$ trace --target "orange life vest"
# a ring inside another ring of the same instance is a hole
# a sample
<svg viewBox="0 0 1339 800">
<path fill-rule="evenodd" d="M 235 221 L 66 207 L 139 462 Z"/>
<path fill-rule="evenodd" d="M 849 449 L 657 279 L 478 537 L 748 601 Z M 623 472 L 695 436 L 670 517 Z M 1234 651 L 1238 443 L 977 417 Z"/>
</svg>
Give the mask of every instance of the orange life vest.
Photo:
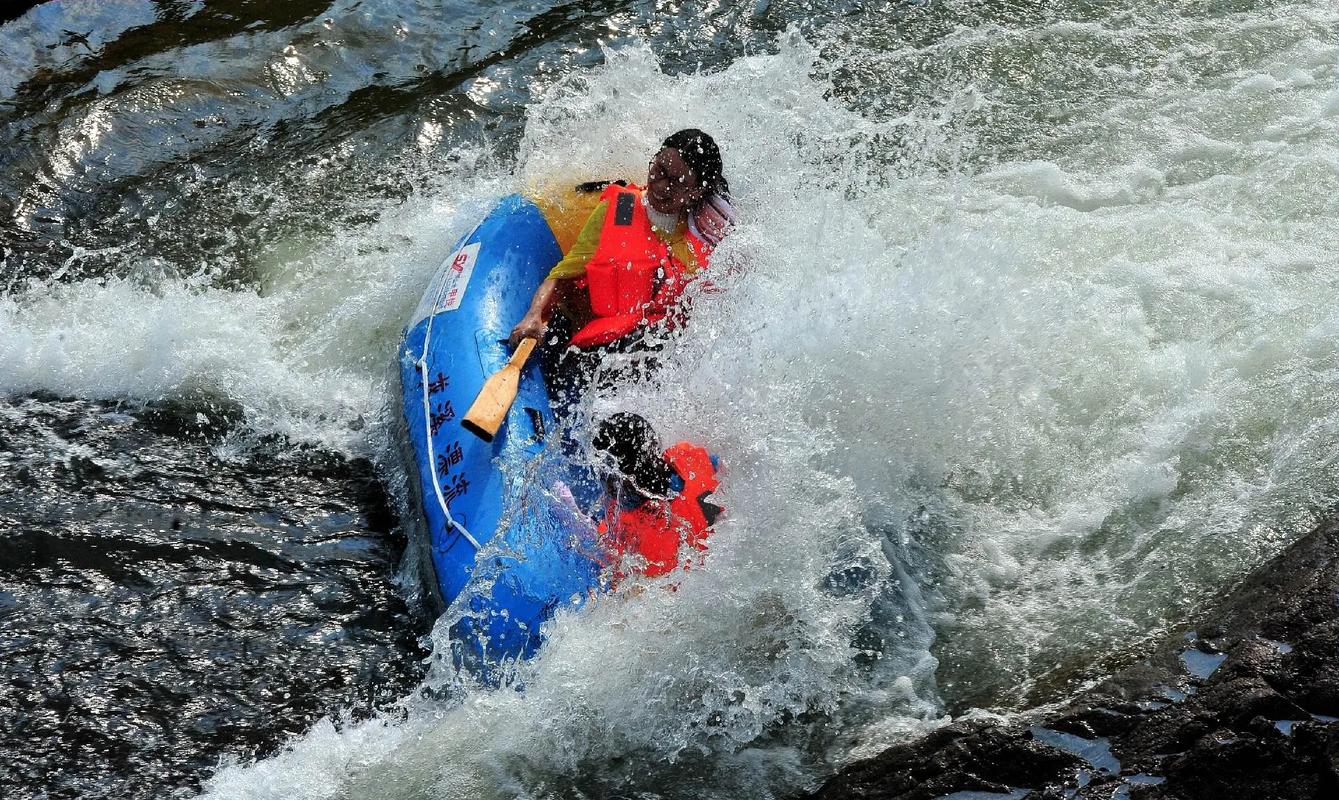
<svg viewBox="0 0 1339 800">
<path fill-rule="evenodd" d="M 620 510 L 612 498 L 604 520 L 599 526 L 600 536 L 611 556 L 618 560 L 628 553 L 635 553 L 644 561 L 636 570 L 651 578 L 673 571 L 678 565 L 681 544 L 704 551 L 711 524 L 724 509 L 706 502 L 706 497 L 716 490 L 718 482 L 711 456 L 704 448 L 685 442 L 681 442 L 666 450 L 664 458 L 684 483 L 682 490 L 668 501 L 653 499 L 632 510 Z"/>
<path fill-rule="evenodd" d="M 643 191 L 639 186 L 611 184 L 604 190 L 601 200 L 606 203 L 606 213 L 598 245 L 586 269 L 586 283 L 595 319 L 578 331 L 571 340 L 573 347 L 586 348 L 613 342 L 637 329 L 664 319 L 679 300 L 688 279 L 687 269 L 655 232 L 644 204 Z M 705 268 L 711 247 L 689 232 L 687 239 L 700 266 Z"/>
</svg>

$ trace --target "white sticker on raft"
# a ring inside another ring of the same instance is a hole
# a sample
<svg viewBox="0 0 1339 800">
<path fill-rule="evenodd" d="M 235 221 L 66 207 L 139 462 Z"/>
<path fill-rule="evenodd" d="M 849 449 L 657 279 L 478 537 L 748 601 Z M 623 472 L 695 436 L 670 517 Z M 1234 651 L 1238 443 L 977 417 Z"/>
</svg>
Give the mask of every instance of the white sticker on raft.
<svg viewBox="0 0 1339 800">
<path fill-rule="evenodd" d="M 438 298 L 435 312 L 450 311 L 458 309 L 466 291 L 480 248 L 480 243 L 476 242 L 462 247 L 445 260 L 434 279 L 433 291 L 430 296 Z"/>
<path fill-rule="evenodd" d="M 475 265 L 478 259 L 481 243 L 475 242 L 453 252 L 443 261 L 421 299 L 409 324 L 410 328 L 429 316 L 444 311 L 452 311 L 459 308 L 466 292 Z"/>
</svg>

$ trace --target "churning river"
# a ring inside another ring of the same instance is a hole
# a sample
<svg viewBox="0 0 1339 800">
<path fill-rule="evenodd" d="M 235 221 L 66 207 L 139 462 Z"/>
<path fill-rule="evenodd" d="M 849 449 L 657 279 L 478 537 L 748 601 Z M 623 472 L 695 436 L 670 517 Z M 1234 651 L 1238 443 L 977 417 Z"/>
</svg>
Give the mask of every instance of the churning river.
<svg viewBox="0 0 1339 800">
<path fill-rule="evenodd" d="M 1118 0 L 724 1 L 72 0 L 40 4 L 0 26 L 0 792 L 5 798 L 770 798 L 811 790 L 844 763 L 968 713 L 1009 712 L 1066 698 L 1306 531 L 1339 497 L 1339 15 L 1333 0 Z M 519 691 L 474 687 L 430 656 L 440 641 L 401 562 L 405 474 L 396 454 L 396 339 L 435 267 L 496 196 L 527 188 L 640 173 L 661 137 L 694 125 L 720 141 L 742 223 L 718 254 L 734 270 L 696 308 L 656 386 L 631 385 L 600 399 L 610 408 L 643 410 L 666 436 L 708 442 L 725 463 L 721 523 L 705 568 L 682 575 L 679 589 L 605 598 L 555 620 Z"/>
</svg>

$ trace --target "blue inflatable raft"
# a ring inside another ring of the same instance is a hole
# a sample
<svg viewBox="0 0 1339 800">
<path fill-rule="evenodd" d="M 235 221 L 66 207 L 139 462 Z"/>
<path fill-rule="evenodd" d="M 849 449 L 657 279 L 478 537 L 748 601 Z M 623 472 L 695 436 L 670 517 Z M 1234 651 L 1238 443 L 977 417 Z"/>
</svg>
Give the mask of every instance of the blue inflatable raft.
<svg viewBox="0 0 1339 800">
<path fill-rule="evenodd" d="M 456 662 L 483 676 L 510 660 L 529 658 L 541 642 L 540 626 L 561 605 L 581 604 L 598 581 L 598 565 L 559 517 L 548 491 L 557 478 L 574 485 L 590 485 L 563 463 L 562 447 L 548 440 L 556 436 L 554 416 L 536 358 L 531 358 L 521 376 L 517 399 L 491 444 L 462 429 L 461 420 L 487 378 L 504 365 L 510 354 L 504 340 L 527 309 L 533 292 L 562 254 L 550 221 L 532 200 L 514 194 L 503 199 L 443 262 L 406 328 L 400 351 L 403 411 L 420 519 L 413 525 L 430 593 L 453 618 L 452 638 Z"/>
</svg>

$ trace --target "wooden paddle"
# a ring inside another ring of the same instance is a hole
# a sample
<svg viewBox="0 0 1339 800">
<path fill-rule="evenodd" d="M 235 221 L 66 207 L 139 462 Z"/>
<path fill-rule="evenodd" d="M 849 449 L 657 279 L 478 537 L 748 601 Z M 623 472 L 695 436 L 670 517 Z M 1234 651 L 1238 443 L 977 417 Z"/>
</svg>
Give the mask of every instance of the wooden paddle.
<svg viewBox="0 0 1339 800">
<path fill-rule="evenodd" d="M 461 423 L 463 427 L 489 443 L 493 440 L 517 394 L 521 369 L 538 341 L 534 338 L 525 338 L 520 343 L 506 365 L 488 378 Z"/>
</svg>

